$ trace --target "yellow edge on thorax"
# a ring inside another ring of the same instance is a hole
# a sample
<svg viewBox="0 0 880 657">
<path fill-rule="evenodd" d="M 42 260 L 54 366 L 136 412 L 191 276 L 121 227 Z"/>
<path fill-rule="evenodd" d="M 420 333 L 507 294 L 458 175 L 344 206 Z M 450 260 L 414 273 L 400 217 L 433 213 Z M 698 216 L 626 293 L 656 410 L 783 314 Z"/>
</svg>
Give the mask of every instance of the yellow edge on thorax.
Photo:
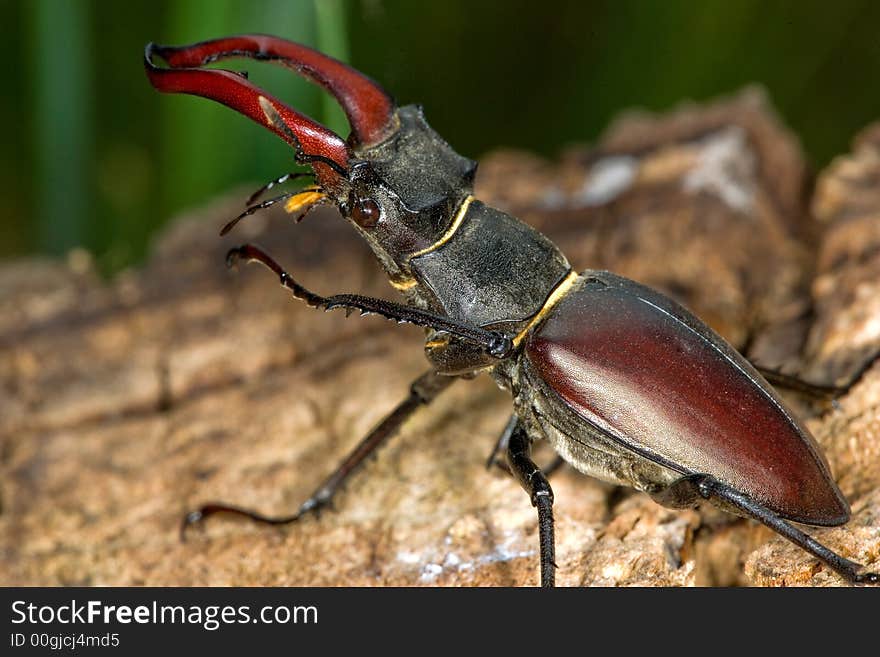
<svg viewBox="0 0 880 657">
<path fill-rule="evenodd" d="M 467 212 L 468 207 L 474 199 L 473 195 L 468 195 L 461 203 L 452 222 L 441 238 L 431 245 L 408 256 L 408 260 L 424 255 L 441 247 L 452 238 L 460 226 Z"/>
<path fill-rule="evenodd" d="M 462 223 L 469 206 L 474 199 L 473 195 L 468 195 L 461 203 L 449 227 L 444 233 L 436 242 L 425 248 L 411 254 L 407 258 L 408 261 L 431 252 L 439 248 L 449 241 L 454 235 Z M 390 284 L 396 289 L 400 291 L 406 291 L 417 285 L 417 280 L 414 278 L 404 278 L 399 280 L 389 280 Z"/>
<path fill-rule="evenodd" d="M 566 277 L 555 287 L 540 310 L 535 314 L 526 326 L 513 339 L 514 346 L 518 347 L 527 334 L 537 325 L 568 292 L 580 276 L 577 272 L 570 271 Z"/>
</svg>

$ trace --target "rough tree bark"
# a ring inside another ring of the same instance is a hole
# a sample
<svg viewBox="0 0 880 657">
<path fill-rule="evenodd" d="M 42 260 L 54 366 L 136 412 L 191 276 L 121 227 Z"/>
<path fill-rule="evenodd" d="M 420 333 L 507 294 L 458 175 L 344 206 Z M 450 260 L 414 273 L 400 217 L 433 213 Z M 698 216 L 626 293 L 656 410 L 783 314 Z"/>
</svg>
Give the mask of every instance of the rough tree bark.
<svg viewBox="0 0 880 657">
<path fill-rule="evenodd" d="M 82 254 L 63 262 L 27 260 L 0 267 L 0 421 L 2 492 L 0 585 L 521 585 L 538 583 L 536 517 L 523 491 L 501 471 L 486 471 L 482 464 L 509 411 L 509 398 L 486 379 L 459 383 L 413 420 L 340 495 L 335 510 L 283 530 L 218 519 L 180 543 L 177 530 L 183 512 L 207 500 L 225 500 L 275 513 L 292 511 L 362 435 L 405 395 L 408 383 L 425 369 L 419 330 L 370 318 L 318 313 L 292 301 L 261 267 L 226 272 L 223 253 L 233 244 L 255 239 L 316 291 L 393 295 L 364 246 L 332 212 L 316 212 L 299 226 L 272 211 L 248 219 L 226 239 L 215 234 L 245 195 L 237 192 L 179 220 L 160 238 L 147 265 L 106 284 L 98 280 Z M 494 153 L 482 163 L 477 195 L 535 225 L 559 243 L 577 268 L 607 268 L 657 287 L 683 302 L 754 359 L 820 383 L 843 382 L 880 347 L 880 126 L 868 130 L 814 182 L 809 176 L 797 141 L 779 122 L 758 90 L 708 105 L 684 107 L 666 116 L 627 115 L 613 125 L 595 149 L 574 149 L 557 165 L 520 153 Z M 561 585 L 838 585 L 842 580 L 764 528 L 708 508 L 686 511 L 663 510 L 644 496 L 596 482 L 565 468 L 555 476 L 558 578 Z M 880 365 L 875 365 L 834 408 L 790 398 L 824 448 L 855 514 L 848 527 L 812 531 L 813 535 L 862 564 L 880 560 Z"/>
</svg>

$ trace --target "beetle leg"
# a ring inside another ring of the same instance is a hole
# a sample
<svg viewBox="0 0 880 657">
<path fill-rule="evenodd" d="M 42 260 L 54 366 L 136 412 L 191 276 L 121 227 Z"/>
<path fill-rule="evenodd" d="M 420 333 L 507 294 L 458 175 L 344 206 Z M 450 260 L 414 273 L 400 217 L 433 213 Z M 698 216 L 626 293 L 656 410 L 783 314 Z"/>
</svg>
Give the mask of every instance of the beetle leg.
<svg viewBox="0 0 880 657">
<path fill-rule="evenodd" d="M 880 573 L 864 572 L 863 566 L 836 553 L 749 497 L 712 477 L 707 475 L 695 474 L 683 478 L 673 483 L 670 487 L 669 501 L 677 501 L 683 504 L 695 501 L 699 497 L 708 500 L 714 499 L 755 520 L 759 521 L 796 545 L 812 555 L 853 584 L 880 584 Z M 653 496 L 659 501 L 663 502 L 665 493 L 661 492 L 659 496 Z"/>
<path fill-rule="evenodd" d="M 784 374 L 778 371 L 755 366 L 759 373 L 774 387 L 786 389 L 820 401 L 831 401 L 845 394 L 848 390 L 851 384 L 845 387 L 822 385 L 805 381 L 795 376 Z"/>
<path fill-rule="evenodd" d="M 202 523 L 207 517 L 221 513 L 231 514 L 244 517 L 256 522 L 273 525 L 283 525 L 293 523 L 309 513 L 316 513 L 329 504 L 334 496 L 354 472 L 364 464 L 365 460 L 389 439 L 416 410 L 428 404 L 455 381 L 456 377 L 444 376 L 431 371 L 416 379 L 411 385 L 409 395 L 400 404 L 363 438 L 359 444 L 351 451 L 330 476 L 324 480 L 294 514 L 283 516 L 268 516 L 254 511 L 223 503 L 209 503 L 189 513 L 183 519 L 180 531 L 181 539 L 185 541 L 185 532 L 190 526 Z"/>
<path fill-rule="evenodd" d="M 649 494 L 656 503 L 668 508 L 678 509 L 687 508 L 695 506 L 702 498 L 699 488 L 699 483 L 705 475 L 689 475 L 676 480 L 670 484 L 656 491 L 649 491 Z"/>
<path fill-rule="evenodd" d="M 294 297 L 305 302 L 309 306 L 326 310 L 337 308 L 344 308 L 347 314 L 354 310 L 359 311 L 361 315 L 376 314 L 399 323 L 409 323 L 446 332 L 483 347 L 490 356 L 500 359 L 508 358 L 514 347 L 512 339 L 502 333 L 463 323 L 451 318 L 413 307 L 360 295 L 346 294 L 323 297 L 308 290 L 295 281 L 278 263 L 256 246 L 248 244 L 231 250 L 227 255 L 227 266 L 234 266 L 239 259 L 260 262 L 279 276 L 280 283 L 292 293 Z"/>
<path fill-rule="evenodd" d="M 505 427 L 495 444 L 486 461 L 486 470 L 491 469 L 493 465 L 499 467 L 507 473 L 512 474 L 504 461 L 498 459 L 498 455 L 507 451 L 511 435 L 518 422 L 518 415 L 512 414 Z M 543 469 L 544 476 L 548 478 L 566 463 L 561 456 L 556 455 L 551 463 Z"/>
<path fill-rule="evenodd" d="M 546 476 L 530 457 L 531 447 L 531 440 L 520 423 L 516 421 L 510 431 L 507 449 L 508 464 L 512 472 L 529 495 L 533 506 L 537 507 L 540 553 L 541 587 L 553 587 L 555 580 L 555 553 L 554 522 L 552 513 L 553 493 Z"/>
<path fill-rule="evenodd" d="M 497 458 L 500 453 L 507 452 L 510 438 L 514 430 L 517 426 L 519 422 L 517 414 L 512 414 L 495 444 L 486 461 L 486 470 L 491 469 L 493 465 L 497 465 L 509 473 L 509 468 Z"/>
<path fill-rule="evenodd" d="M 755 367 L 766 380 L 774 386 L 784 388 L 818 400 L 832 401 L 847 394 L 853 386 L 857 384 L 868 370 L 880 359 L 880 351 L 871 357 L 843 384 L 838 386 L 832 385 L 821 385 L 805 381 L 797 377 L 785 374 L 775 370 L 768 369 L 755 365 Z"/>
</svg>

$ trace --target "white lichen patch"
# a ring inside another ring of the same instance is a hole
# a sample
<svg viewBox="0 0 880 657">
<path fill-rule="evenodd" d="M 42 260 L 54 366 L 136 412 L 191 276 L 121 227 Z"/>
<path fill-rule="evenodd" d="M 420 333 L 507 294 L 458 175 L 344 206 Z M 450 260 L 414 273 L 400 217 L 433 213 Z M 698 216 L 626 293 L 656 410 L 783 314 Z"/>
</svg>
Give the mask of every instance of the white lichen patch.
<svg viewBox="0 0 880 657">
<path fill-rule="evenodd" d="M 436 552 L 431 550 L 431 554 L 420 555 L 410 552 L 397 552 L 398 560 L 411 565 L 418 563 L 424 563 L 420 570 L 420 582 L 429 583 L 433 582 L 444 573 L 473 571 L 490 564 L 510 561 L 523 558 L 532 557 L 537 553 L 533 550 L 518 550 L 513 546 L 520 538 L 519 534 L 509 532 L 505 534 L 503 543 L 498 545 L 495 549 L 474 559 L 464 559 L 455 552 L 446 553 L 441 560 Z"/>
<path fill-rule="evenodd" d="M 572 195 L 571 202 L 574 207 L 586 207 L 602 205 L 614 200 L 627 190 L 635 180 L 638 172 L 638 160 L 630 156 L 614 156 L 601 159 L 591 168 L 580 189 Z"/>
<path fill-rule="evenodd" d="M 708 136 L 703 142 L 696 165 L 684 178 L 683 185 L 685 191 L 691 193 L 705 192 L 713 194 L 734 210 L 746 213 L 751 211 L 754 204 L 756 163 L 754 155 L 748 144 L 744 130 L 737 126 L 732 126 Z"/>
<path fill-rule="evenodd" d="M 422 582 L 430 582 L 436 579 L 444 570 L 443 566 L 437 563 L 429 563 L 422 567 L 420 578 Z"/>
</svg>

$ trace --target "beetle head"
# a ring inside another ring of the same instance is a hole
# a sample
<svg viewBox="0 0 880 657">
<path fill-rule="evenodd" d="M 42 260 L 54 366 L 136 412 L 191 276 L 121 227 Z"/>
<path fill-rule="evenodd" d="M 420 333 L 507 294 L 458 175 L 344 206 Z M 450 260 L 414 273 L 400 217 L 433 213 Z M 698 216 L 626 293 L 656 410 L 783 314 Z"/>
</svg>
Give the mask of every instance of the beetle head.
<svg viewBox="0 0 880 657">
<path fill-rule="evenodd" d="M 193 94 L 215 100 L 245 115 L 276 133 L 295 148 L 297 162 L 311 165 L 321 187 L 368 242 L 390 274 L 398 273 L 410 255 L 435 243 L 445 233 L 460 202 L 471 192 L 476 163 L 458 155 L 425 122 L 421 109 L 412 105 L 398 109 L 389 95 L 379 85 L 343 63 L 304 46 L 278 38 L 261 35 L 239 35 L 176 48 L 149 44 L 145 52 L 145 67 L 151 83 L 162 92 Z M 328 90 L 342 106 L 352 128 L 347 141 L 249 82 L 245 75 L 227 70 L 200 68 L 210 63 L 233 57 L 246 57 L 284 65 Z M 164 68 L 153 63 L 156 55 L 169 64 Z"/>
</svg>

